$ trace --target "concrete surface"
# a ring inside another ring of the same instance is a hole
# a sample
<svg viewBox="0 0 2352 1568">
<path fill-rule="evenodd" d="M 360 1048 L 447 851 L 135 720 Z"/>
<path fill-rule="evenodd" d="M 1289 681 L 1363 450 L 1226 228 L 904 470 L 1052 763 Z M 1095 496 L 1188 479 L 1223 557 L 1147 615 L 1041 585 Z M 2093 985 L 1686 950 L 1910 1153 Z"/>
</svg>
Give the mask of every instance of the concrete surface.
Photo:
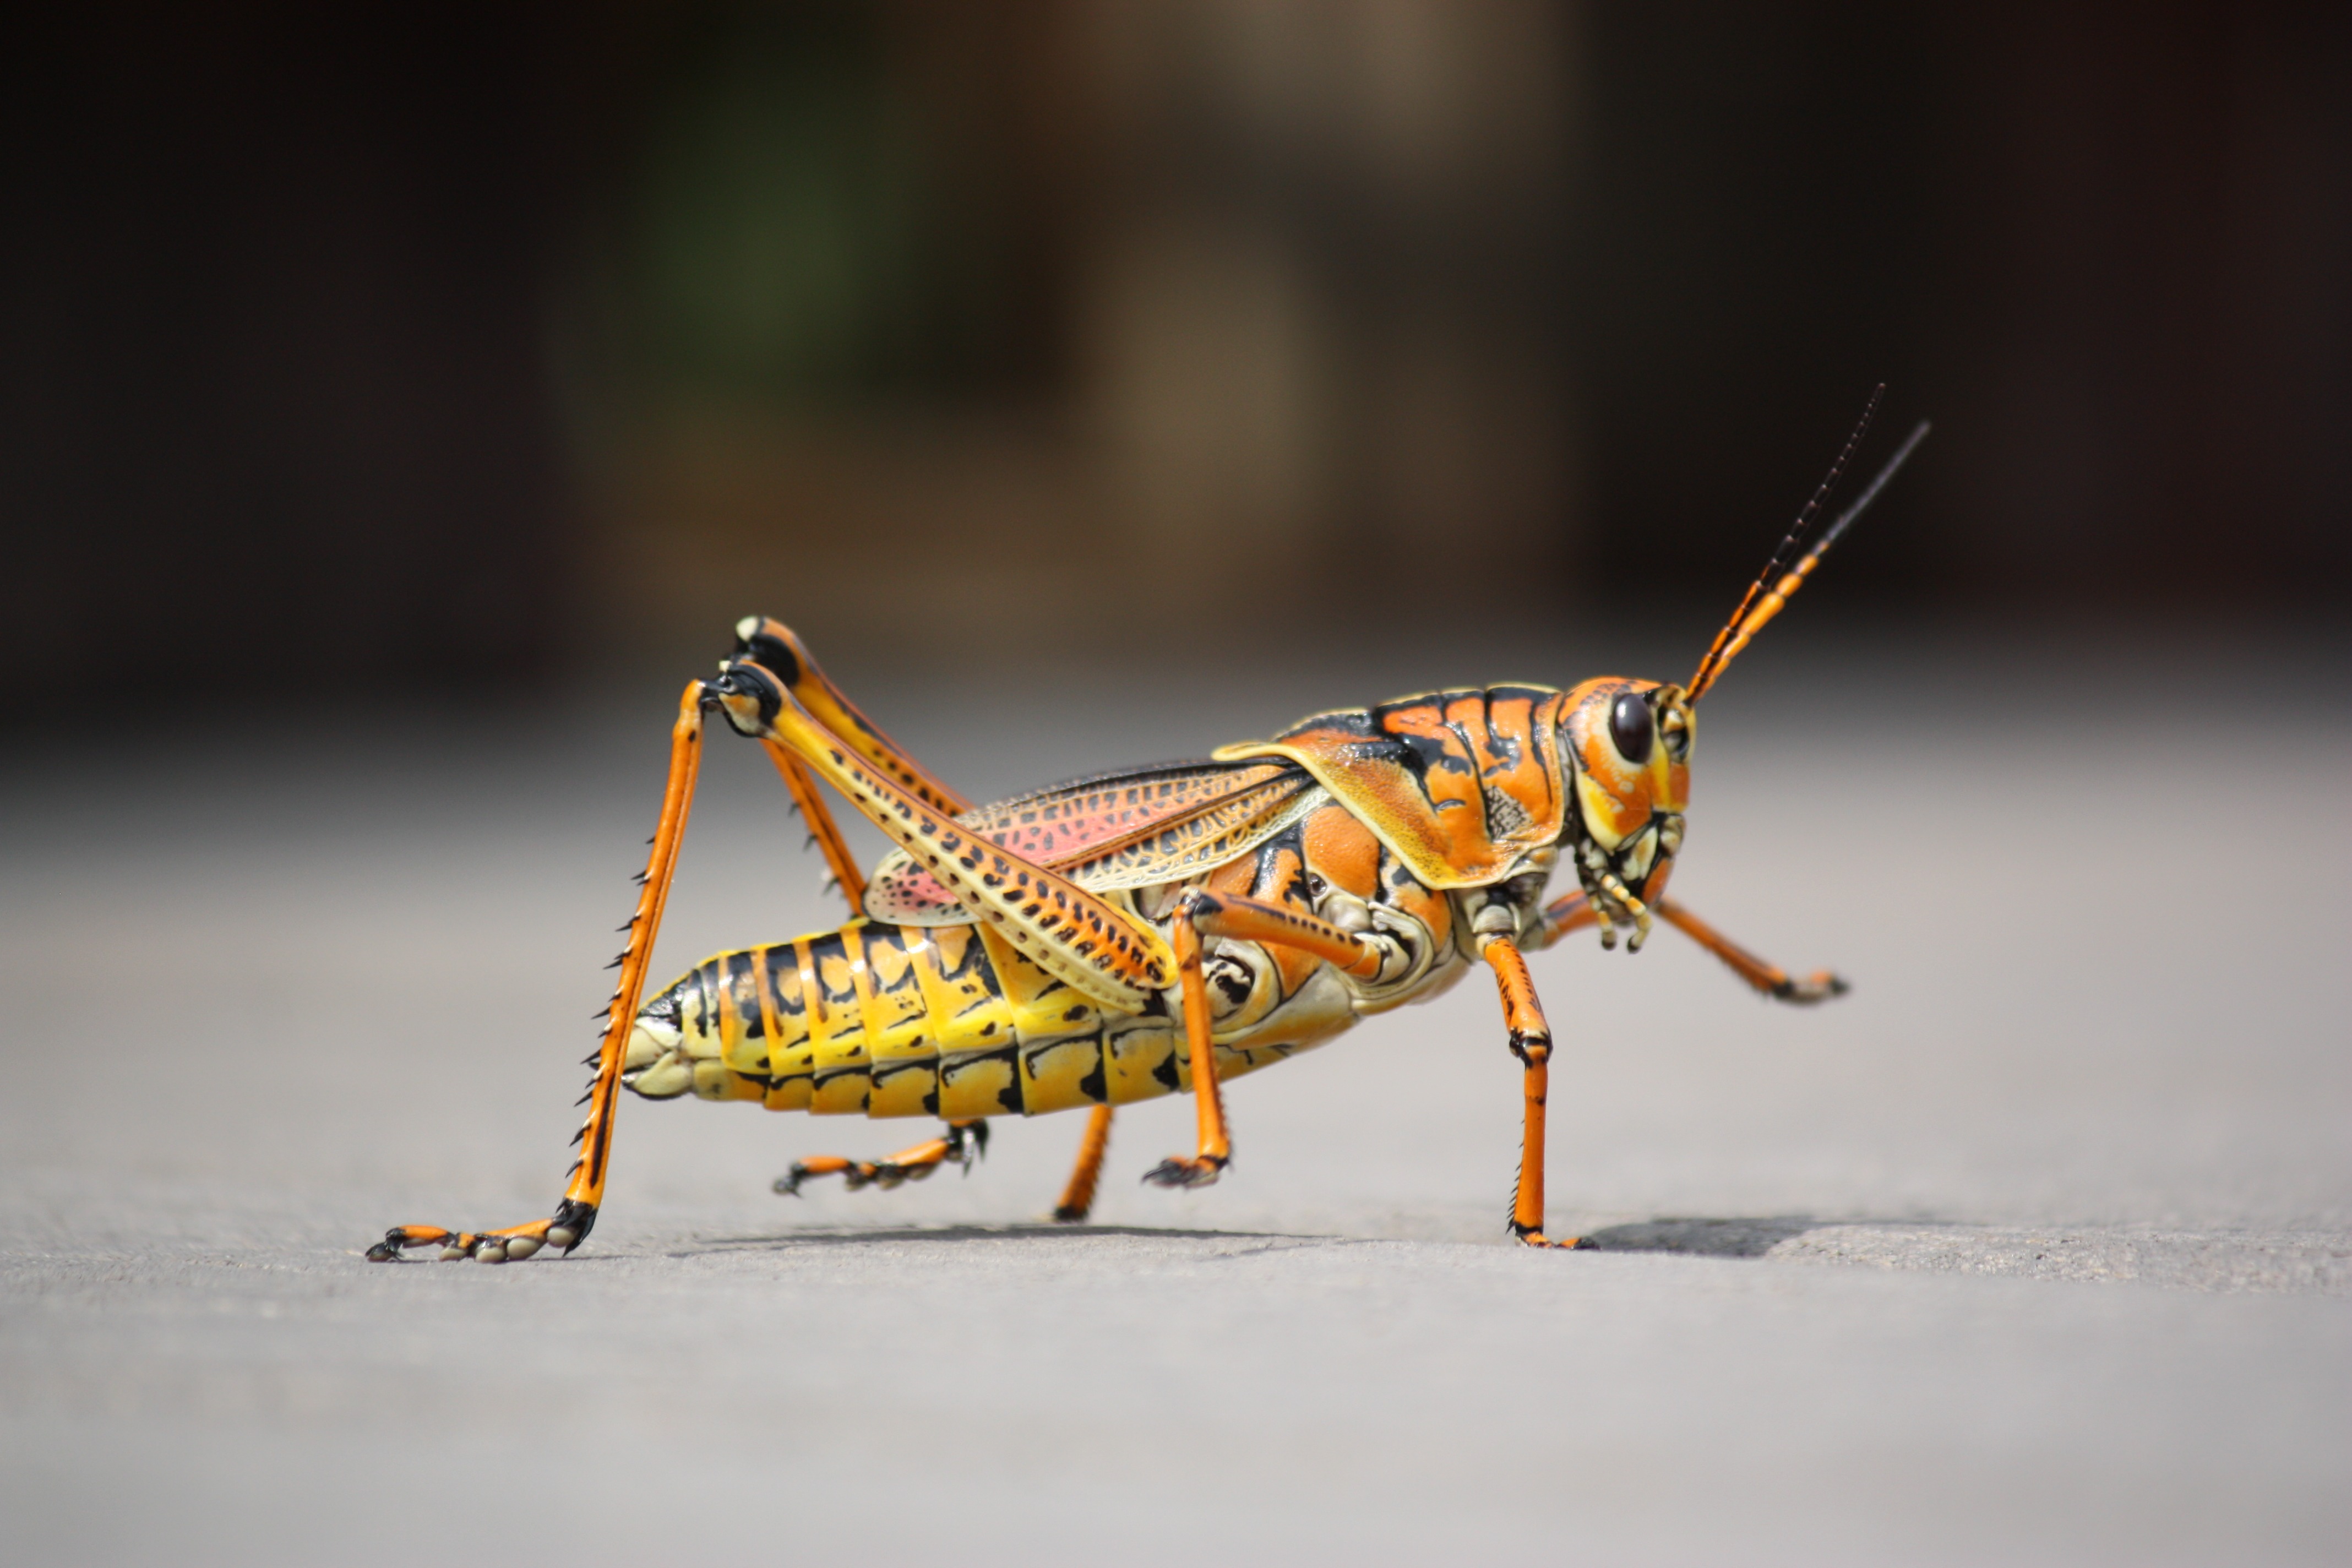
<svg viewBox="0 0 2352 1568">
<path fill-rule="evenodd" d="M 1635 960 L 1578 939 L 1535 963 L 1563 1048 L 1553 1096 L 1552 1212 L 1602 1249 L 1538 1257 L 1504 1243 L 1517 1089 L 1486 994 L 1471 986 L 1234 1087 L 1238 1166 L 1218 1189 L 1168 1195 L 1134 1178 L 1190 1135 L 1186 1100 L 1123 1114 L 1097 1226 L 1038 1226 L 1079 1131 L 1076 1117 L 1004 1123 L 985 1166 L 898 1192 L 775 1199 L 765 1184 L 798 1153 L 895 1148 L 914 1126 L 766 1116 L 751 1107 L 625 1103 L 606 1219 L 570 1261 L 367 1267 L 357 1252 L 393 1220 L 499 1225 L 542 1213 L 557 1188 L 603 961 L 657 790 L 667 693 L 629 691 L 469 717 L 419 712 L 324 735 L 294 725 L 27 737 L 1 772 L 0 1559 L 11 1563 L 537 1562 L 1414 1563 L 1498 1552 L 1557 1563 L 2339 1563 L 2352 1559 L 2351 721 L 2304 649 L 2183 653 L 2151 674 L 2112 650 L 1962 647 L 1898 668 L 1877 647 L 1793 637 L 1752 655 L 1708 702 L 1680 895 L 1752 947 L 1854 979 L 1853 996 L 1811 1014 L 1760 1005 L 1670 931 Z M 1168 685 L 1135 709 L 1084 678 L 981 658 L 944 687 L 834 664 L 900 737 L 979 794 L 1261 732 L 1305 710 L 1466 675 L 1567 679 L 1603 668 L 1586 649 Z M 831 923 L 755 752 L 719 742 L 663 942 L 663 975 L 712 949 Z"/>
</svg>

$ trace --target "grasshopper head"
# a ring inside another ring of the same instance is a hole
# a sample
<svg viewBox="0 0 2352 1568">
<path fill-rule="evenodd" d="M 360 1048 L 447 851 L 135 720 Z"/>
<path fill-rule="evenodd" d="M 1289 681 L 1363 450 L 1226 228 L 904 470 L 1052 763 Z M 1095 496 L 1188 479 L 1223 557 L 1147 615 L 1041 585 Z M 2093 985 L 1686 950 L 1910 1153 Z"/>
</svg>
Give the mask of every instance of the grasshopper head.
<svg viewBox="0 0 2352 1568">
<path fill-rule="evenodd" d="M 1803 549 L 1820 511 L 1852 458 L 1885 389 L 1877 388 L 1837 460 L 1712 643 L 1686 687 L 1616 678 L 1592 679 L 1571 690 L 1562 728 L 1566 763 L 1577 806 L 1573 858 L 1606 945 L 1614 945 L 1616 923 L 1631 923 L 1636 931 L 1628 947 L 1637 950 L 1651 923 L 1646 904 L 1661 896 L 1682 841 L 1696 703 L 1739 653 L 1797 593 L 1832 545 L 1858 517 L 1928 432 L 1925 421 L 1916 426 L 1857 500 Z"/>
<path fill-rule="evenodd" d="M 1574 863 L 1595 910 L 1603 914 L 1604 941 L 1619 916 L 1639 927 L 1638 910 L 1628 907 L 1627 894 L 1645 903 L 1661 894 L 1682 841 L 1696 716 L 1684 688 L 1650 681 L 1605 677 L 1586 681 L 1569 693 L 1562 745 L 1576 809 Z"/>
</svg>

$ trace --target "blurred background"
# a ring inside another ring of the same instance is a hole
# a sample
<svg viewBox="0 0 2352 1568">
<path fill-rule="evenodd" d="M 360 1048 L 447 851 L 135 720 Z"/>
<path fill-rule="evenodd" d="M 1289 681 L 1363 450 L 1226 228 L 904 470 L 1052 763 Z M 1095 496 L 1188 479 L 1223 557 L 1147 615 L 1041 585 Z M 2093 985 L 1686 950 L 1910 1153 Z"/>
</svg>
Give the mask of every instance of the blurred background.
<svg viewBox="0 0 2352 1568">
<path fill-rule="evenodd" d="M 340 692 L 434 696 L 706 660 L 752 609 L 878 660 L 974 647 L 1002 605 L 1067 607 L 1064 630 L 1110 661 L 1140 661 L 1173 630 L 1247 631 L 1259 652 L 1446 638 L 1486 625 L 1655 626 L 1696 647 L 1817 478 L 1874 382 L 1892 384 L 1880 445 L 1923 415 L 1940 431 L 1806 616 L 1907 631 L 1936 616 L 2010 625 L 2334 622 L 2352 553 L 2352 12 L 2325 4 L 1885 5 L 1171 0 L 868 0 L 868 4 L 517 6 L 478 11 L 67 8 L 13 24 L 0 74 L 7 238 L 0 247 L 0 706 L 37 724 L 124 652 L 170 662 L 150 696 L 215 709 L 261 700 L 297 662 L 331 654 Z"/>
</svg>

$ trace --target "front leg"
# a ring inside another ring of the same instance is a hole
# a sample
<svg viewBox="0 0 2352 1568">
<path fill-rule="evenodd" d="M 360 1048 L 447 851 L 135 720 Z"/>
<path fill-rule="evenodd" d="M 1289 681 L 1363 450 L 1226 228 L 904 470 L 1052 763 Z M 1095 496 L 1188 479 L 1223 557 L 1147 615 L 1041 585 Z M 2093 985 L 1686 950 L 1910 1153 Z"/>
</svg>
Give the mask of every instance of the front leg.
<svg viewBox="0 0 2352 1568">
<path fill-rule="evenodd" d="M 1846 981 L 1828 971 L 1821 971 L 1801 979 L 1739 947 L 1674 900 L 1662 900 L 1657 907 L 1661 916 L 1714 954 L 1754 988 L 1779 1000 L 1799 1005 L 1812 1005 L 1846 993 L 1851 988 Z"/>
<path fill-rule="evenodd" d="M 1844 994 L 1851 988 L 1846 981 L 1828 971 L 1819 971 L 1801 979 L 1738 946 L 1673 899 L 1660 899 L 1653 907 L 1663 919 L 1701 944 L 1757 991 L 1775 999 L 1797 1005 L 1812 1005 Z M 1547 947 L 1570 932 L 1598 923 L 1586 894 L 1580 891 L 1556 900 L 1544 910 L 1542 946 Z"/>
</svg>

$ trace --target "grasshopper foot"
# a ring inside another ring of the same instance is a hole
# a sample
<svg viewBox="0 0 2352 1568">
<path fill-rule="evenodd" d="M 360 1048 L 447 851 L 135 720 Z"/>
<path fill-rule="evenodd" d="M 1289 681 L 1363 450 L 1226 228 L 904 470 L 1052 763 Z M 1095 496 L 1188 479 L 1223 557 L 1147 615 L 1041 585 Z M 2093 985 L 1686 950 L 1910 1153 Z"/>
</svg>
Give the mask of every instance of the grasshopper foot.
<svg viewBox="0 0 2352 1568">
<path fill-rule="evenodd" d="M 1568 1250 L 1597 1250 L 1596 1244 L 1582 1237 L 1559 1239 L 1548 1238 L 1539 1230 L 1522 1228 L 1515 1224 L 1511 1228 L 1514 1234 L 1522 1244 L 1536 1247 Z"/>
<path fill-rule="evenodd" d="M 1145 1184 L 1170 1188 L 1191 1188 L 1206 1186 L 1215 1184 L 1229 1163 L 1224 1157 L 1210 1155 L 1192 1159 L 1168 1157 L 1140 1178 Z"/>
<path fill-rule="evenodd" d="M 1771 993 L 1775 999 L 1799 1005 L 1811 1005 L 1846 994 L 1851 988 L 1847 982 L 1831 972 L 1822 971 L 1801 979 L 1787 978 L 1772 988 Z"/>
<path fill-rule="evenodd" d="M 372 1262 L 396 1261 L 406 1249 L 439 1245 L 441 1261 L 470 1257 L 479 1262 L 494 1264 L 528 1259 L 551 1246 L 568 1253 L 588 1236 L 597 1215 L 595 1207 L 566 1199 L 551 1217 L 489 1233 L 454 1232 L 436 1226 L 403 1226 L 391 1228 L 364 1256 Z"/>
</svg>

